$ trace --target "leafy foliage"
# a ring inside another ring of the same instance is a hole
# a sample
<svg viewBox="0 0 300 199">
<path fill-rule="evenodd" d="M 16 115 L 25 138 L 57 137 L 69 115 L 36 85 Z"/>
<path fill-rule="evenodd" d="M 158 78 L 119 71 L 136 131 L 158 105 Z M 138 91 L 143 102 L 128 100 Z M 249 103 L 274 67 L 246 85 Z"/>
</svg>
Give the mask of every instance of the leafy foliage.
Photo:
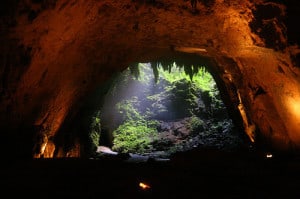
<svg viewBox="0 0 300 199">
<path fill-rule="evenodd" d="M 191 119 L 191 124 L 190 122 L 192 133 L 202 132 L 204 129 L 204 121 L 200 119 L 200 118 L 196 116 L 192 116 Z"/>
<path fill-rule="evenodd" d="M 98 112 L 93 118 L 92 116 L 92 120 L 90 126 L 89 138 L 91 142 L 92 148 L 97 148 L 97 147 L 99 144 L 101 130 L 101 126 L 100 115 L 99 117 L 100 112 Z"/>
<path fill-rule="evenodd" d="M 112 97 L 110 101 L 110 107 L 114 107 L 109 115 L 113 116 L 113 120 L 109 121 L 114 128 L 113 134 L 114 138 L 112 149 L 119 152 L 128 153 L 150 153 L 156 150 L 161 150 L 170 152 L 175 151 L 182 150 L 196 145 L 195 140 L 199 141 L 203 137 L 203 133 L 218 132 L 214 127 L 212 116 L 225 114 L 221 111 L 224 109 L 215 81 L 205 67 L 196 65 L 192 63 L 186 63 L 164 60 L 160 62 L 142 63 L 134 63 L 124 73 L 123 78 L 119 78 L 114 85 Z M 170 123 L 168 128 L 174 128 L 171 133 L 176 132 L 169 137 L 162 137 L 161 132 L 170 134 L 170 130 L 163 130 L 162 124 L 166 124 L 166 120 Z M 179 130 L 176 126 L 183 126 L 183 130 Z M 188 136 L 187 141 L 183 136 Z"/>
<path fill-rule="evenodd" d="M 182 118 L 194 115 L 194 111 L 197 107 L 199 90 L 210 92 L 215 83 L 211 75 L 202 67 L 195 66 L 190 64 L 179 66 L 173 61 L 163 61 L 161 62 L 151 62 L 152 69 L 156 85 L 153 85 L 153 91 L 148 90 L 145 94 L 144 100 L 140 100 L 138 96 L 132 96 L 121 101 L 116 104 L 117 113 L 122 117 L 120 124 L 117 129 L 113 132 L 114 136 L 114 144 L 113 149 L 122 152 L 135 152 L 142 153 L 151 150 L 153 146 L 152 144 L 157 137 L 158 136 L 156 126 L 152 123 L 157 123 L 157 119 L 168 119 Z M 151 79 L 149 75 L 150 71 L 149 64 L 133 64 L 129 69 L 131 74 L 135 77 L 135 81 L 137 81 L 144 85 L 143 88 L 150 88 L 149 84 Z M 203 121 L 195 116 L 194 116 L 191 123 L 192 131 L 196 131 L 203 130 Z"/>
<path fill-rule="evenodd" d="M 157 131 L 156 127 L 157 123 L 154 121 L 147 121 L 142 119 L 137 121 L 135 120 L 128 120 L 118 127 L 114 132 L 114 143 L 113 150 L 114 150 L 125 153 L 131 152 L 132 153 L 144 153 L 148 151 L 149 153 L 152 149 L 151 144 L 156 138 L 157 140 Z"/>
<path fill-rule="evenodd" d="M 134 108 L 134 105 L 137 106 L 139 102 L 138 99 L 138 97 L 134 96 L 130 99 L 121 101 L 116 104 L 116 107 L 119 113 L 123 118 L 123 120 L 141 120 L 142 118 L 142 117 L 138 111 L 138 110 Z"/>
</svg>

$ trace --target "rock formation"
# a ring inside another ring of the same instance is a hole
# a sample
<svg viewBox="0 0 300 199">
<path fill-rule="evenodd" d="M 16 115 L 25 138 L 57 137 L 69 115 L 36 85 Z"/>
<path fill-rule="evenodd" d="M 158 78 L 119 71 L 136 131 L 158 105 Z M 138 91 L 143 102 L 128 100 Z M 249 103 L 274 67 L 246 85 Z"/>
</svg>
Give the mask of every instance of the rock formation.
<svg viewBox="0 0 300 199">
<path fill-rule="evenodd" d="M 236 123 L 240 124 L 251 141 L 260 146 L 282 152 L 297 152 L 300 146 L 300 85 L 299 52 L 297 35 L 293 28 L 292 18 L 299 7 L 299 3 L 282 4 L 265 0 L 220 0 L 200 1 L 197 5 L 196 11 L 191 9 L 190 0 L 158 0 L 154 1 L 134 0 L 104 0 L 100 1 L 92 0 L 18 0 L 10 1 L 6 0 L 1 7 L 0 85 L 0 142 L 2 155 L 9 157 L 83 157 L 86 145 L 79 135 L 73 135 L 71 131 L 72 121 L 77 115 L 89 95 L 97 87 L 103 84 L 115 74 L 125 69 L 131 62 L 142 62 L 174 57 L 189 61 L 191 53 L 194 59 L 205 60 L 215 79 L 222 94 L 223 99 Z"/>
</svg>

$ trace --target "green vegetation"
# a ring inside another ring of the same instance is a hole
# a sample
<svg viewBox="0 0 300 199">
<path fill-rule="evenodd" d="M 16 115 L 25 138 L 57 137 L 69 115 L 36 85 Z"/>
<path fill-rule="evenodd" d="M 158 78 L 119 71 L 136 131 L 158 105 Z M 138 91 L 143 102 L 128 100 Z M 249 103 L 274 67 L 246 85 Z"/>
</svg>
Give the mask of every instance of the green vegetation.
<svg viewBox="0 0 300 199">
<path fill-rule="evenodd" d="M 142 119 L 137 121 L 135 120 L 127 120 L 114 131 L 114 143 L 113 150 L 124 153 L 129 153 L 127 152 L 136 153 L 141 153 L 150 152 L 154 149 L 150 146 L 152 142 L 157 139 L 157 131 L 156 127 L 157 125 L 156 121 L 147 121 Z"/>
<path fill-rule="evenodd" d="M 195 116 L 193 112 L 198 107 L 197 103 L 199 91 L 206 91 L 210 92 L 215 85 L 215 83 L 211 75 L 206 71 L 204 67 L 198 67 L 191 66 L 192 71 L 195 73 L 192 77 L 188 72 L 187 68 L 177 66 L 175 62 L 164 63 L 151 63 L 156 85 L 153 85 L 156 90 L 151 92 L 149 89 L 151 80 L 153 80 L 153 75 L 151 78 L 151 67 L 145 63 L 136 63 L 130 66 L 128 70 L 131 75 L 135 78 L 135 82 L 141 84 L 143 88 L 148 89 L 144 94 L 140 92 L 134 94 L 142 96 L 140 100 L 138 96 L 133 95 L 116 103 L 116 110 L 120 117 L 120 124 L 113 133 L 114 138 L 113 149 L 120 152 L 130 152 L 141 153 L 153 151 L 153 144 L 158 136 L 157 127 L 159 118 L 181 118 L 189 116 L 193 116 L 191 121 L 191 128 L 193 132 L 203 130 L 203 121 Z M 128 71 L 123 82 L 128 82 L 125 84 L 130 84 L 129 81 Z M 116 91 L 116 87 L 112 90 Z"/>
<path fill-rule="evenodd" d="M 204 91 L 212 91 L 214 89 L 216 85 L 214 80 L 210 73 L 206 71 L 207 70 L 203 67 L 201 67 L 198 72 L 197 75 L 194 76 L 193 81 L 196 85 Z"/>
<path fill-rule="evenodd" d="M 216 132 L 214 122 L 212 117 L 218 115 L 223 117 L 224 113 L 224 107 L 220 98 L 214 79 L 205 67 L 191 64 L 185 65 L 171 61 L 165 61 L 161 62 L 141 63 L 133 63 L 114 83 L 110 93 L 109 103 L 111 108 L 107 114 L 112 118 L 107 125 L 112 125 L 114 139 L 112 149 L 121 153 L 149 153 L 160 150 L 170 153 L 182 150 L 185 148 L 194 147 L 205 133 Z M 91 136 L 96 143 L 99 138 L 98 131 L 94 131 Z M 100 120 L 95 119 L 93 126 L 97 127 Z M 161 133 L 168 135 L 170 137 L 163 137 Z"/>
<path fill-rule="evenodd" d="M 191 65 L 189 67 L 179 66 L 174 62 L 161 62 L 163 63 L 152 62 L 151 64 L 156 86 L 153 87 L 156 91 L 147 90 L 144 95 L 140 92 L 134 94 L 139 95 L 143 95 L 141 100 L 138 96 L 133 95 L 116 103 L 116 109 L 120 117 L 120 124 L 113 133 L 114 138 L 113 149 L 120 152 L 131 152 L 140 153 L 149 152 L 154 149 L 152 144 L 158 137 L 157 126 L 159 118 L 181 118 L 189 116 L 193 116 L 191 121 L 191 128 L 193 132 L 203 130 L 203 121 L 195 116 L 193 112 L 198 107 L 197 103 L 199 91 L 204 91 L 211 92 L 209 97 L 213 97 L 212 89 L 216 85 L 211 75 L 206 71 L 204 67 L 200 67 Z M 153 78 L 151 75 L 151 67 L 145 63 L 134 63 L 129 68 L 129 73 L 136 79 L 131 81 L 139 82 L 145 89 L 150 87 L 150 83 Z M 128 83 L 130 77 L 127 72 L 124 81 Z"/>
<path fill-rule="evenodd" d="M 192 133 L 196 133 L 201 132 L 204 130 L 204 121 L 202 120 L 198 117 L 193 115 L 191 118 L 191 123 L 190 121 L 191 129 Z"/>
<path fill-rule="evenodd" d="M 99 144 L 101 130 L 101 126 L 100 115 L 99 117 L 100 112 L 98 110 L 95 115 L 95 113 L 93 113 L 91 117 L 85 117 L 80 120 L 81 121 L 75 124 L 81 125 L 78 127 L 79 126 L 75 127 L 75 128 L 79 135 L 81 135 L 83 140 L 86 142 L 86 145 L 84 149 L 87 154 L 94 155 L 97 148 Z"/>
<path fill-rule="evenodd" d="M 143 119 L 138 110 L 133 107 L 136 106 L 139 104 L 138 97 L 134 96 L 130 99 L 121 101 L 116 104 L 116 107 L 119 113 L 123 118 L 123 120 L 141 120 Z"/>
<path fill-rule="evenodd" d="M 145 115 L 142 116 L 139 111 L 134 107 L 139 107 L 139 101 L 137 96 L 134 96 L 129 99 L 123 100 L 117 103 L 116 107 L 118 111 L 121 116 L 123 123 L 113 132 L 114 138 L 113 144 L 114 142 L 113 150 L 123 153 L 131 152 L 134 153 L 143 153 L 148 152 L 152 150 L 151 146 L 151 142 L 157 139 L 157 121 L 153 120 L 148 120 L 147 116 Z"/>
<path fill-rule="evenodd" d="M 101 130 L 101 124 L 99 114 L 99 112 L 96 116 L 92 117 L 92 121 L 90 126 L 90 130 L 89 137 L 91 141 L 93 146 L 96 147 L 99 145 L 100 136 Z"/>
</svg>

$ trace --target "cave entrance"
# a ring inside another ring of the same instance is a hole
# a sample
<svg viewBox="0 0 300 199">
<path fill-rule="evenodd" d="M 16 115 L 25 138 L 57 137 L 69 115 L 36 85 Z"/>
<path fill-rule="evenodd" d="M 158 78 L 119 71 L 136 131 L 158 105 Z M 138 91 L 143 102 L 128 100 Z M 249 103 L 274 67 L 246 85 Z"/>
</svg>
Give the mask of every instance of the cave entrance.
<svg viewBox="0 0 300 199">
<path fill-rule="evenodd" d="M 112 80 L 108 90 L 102 101 L 102 105 L 93 118 L 93 129 L 99 129 L 93 132 L 98 139 L 97 153 L 121 154 L 136 154 L 144 156 L 149 156 L 157 158 L 167 158 L 178 152 L 187 151 L 197 148 L 206 148 L 220 150 L 236 150 L 242 146 L 242 133 L 235 126 L 229 116 L 214 78 L 203 64 L 172 59 L 164 60 L 140 63 L 134 63 Z"/>
</svg>

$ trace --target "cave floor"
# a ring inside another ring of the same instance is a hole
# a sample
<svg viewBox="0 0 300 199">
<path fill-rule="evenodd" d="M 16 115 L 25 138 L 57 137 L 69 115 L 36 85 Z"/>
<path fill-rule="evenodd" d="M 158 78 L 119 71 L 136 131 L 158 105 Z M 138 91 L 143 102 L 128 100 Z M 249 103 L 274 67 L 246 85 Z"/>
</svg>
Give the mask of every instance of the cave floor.
<svg viewBox="0 0 300 199">
<path fill-rule="evenodd" d="M 168 161 L 152 161 L 135 163 L 122 161 L 121 159 L 51 159 L 25 160 L 16 160 L 8 162 L 2 162 L 1 175 L 1 194 L 5 195 L 9 198 L 19 197 L 42 198 L 101 198 L 105 196 L 112 198 L 275 198 L 300 198 L 300 192 L 299 186 L 300 182 L 300 159 L 296 158 L 272 158 L 268 159 L 253 153 L 236 153 L 209 151 L 203 151 L 184 155 L 180 155 Z M 148 184 L 151 188 L 144 191 L 138 186 L 140 182 Z"/>
</svg>

